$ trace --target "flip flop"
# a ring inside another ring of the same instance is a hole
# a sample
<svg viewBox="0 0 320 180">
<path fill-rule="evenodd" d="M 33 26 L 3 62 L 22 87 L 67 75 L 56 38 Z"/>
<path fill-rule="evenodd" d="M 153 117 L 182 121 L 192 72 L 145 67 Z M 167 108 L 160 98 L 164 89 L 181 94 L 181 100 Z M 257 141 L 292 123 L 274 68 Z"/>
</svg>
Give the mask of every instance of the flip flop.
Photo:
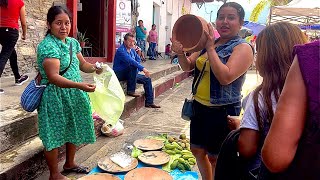
<svg viewBox="0 0 320 180">
<path fill-rule="evenodd" d="M 88 167 L 81 166 L 77 166 L 69 169 L 63 168 L 64 170 L 64 172 L 68 173 L 73 172 L 77 173 L 88 174 L 90 172 Z"/>
</svg>

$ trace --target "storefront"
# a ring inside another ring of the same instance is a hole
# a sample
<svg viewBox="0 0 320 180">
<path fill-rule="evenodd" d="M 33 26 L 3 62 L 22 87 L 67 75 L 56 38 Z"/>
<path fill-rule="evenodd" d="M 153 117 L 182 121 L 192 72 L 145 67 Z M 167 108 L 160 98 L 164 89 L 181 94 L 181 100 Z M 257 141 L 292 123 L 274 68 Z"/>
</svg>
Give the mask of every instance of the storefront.
<svg viewBox="0 0 320 180">
<path fill-rule="evenodd" d="M 77 36 L 77 32 L 86 33 L 85 35 L 88 39 L 83 52 L 85 56 L 92 56 L 85 59 L 91 62 L 99 61 L 106 62 L 112 62 L 114 56 L 115 50 L 115 45 L 114 41 L 115 37 L 116 25 L 116 0 L 67 0 L 67 6 L 72 14 L 72 21 L 73 23 L 70 35 L 76 38 Z"/>
<path fill-rule="evenodd" d="M 129 32 L 131 32 L 131 27 L 132 23 L 131 16 L 131 0 L 117 0 L 116 13 L 116 26 L 115 45 L 116 50 L 123 42 L 124 35 Z"/>
</svg>

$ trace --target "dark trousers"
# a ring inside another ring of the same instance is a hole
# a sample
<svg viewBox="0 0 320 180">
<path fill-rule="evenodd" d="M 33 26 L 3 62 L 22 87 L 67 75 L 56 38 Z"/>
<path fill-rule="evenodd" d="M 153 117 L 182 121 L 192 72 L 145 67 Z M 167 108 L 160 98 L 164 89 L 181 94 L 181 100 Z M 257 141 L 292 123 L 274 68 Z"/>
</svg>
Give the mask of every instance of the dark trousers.
<svg viewBox="0 0 320 180">
<path fill-rule="evenodd" d="M 145 103 L 146 105 L 150 105 L 153 104 L 154 98 L 153 90 L 152 85 L 151 78 L 149 78 L 143 75 L 139 74 L 138 73 L 137 68 L 131 66 L 126 69 L 121 71 L 115 72 L 116 75 L 119 81 L 127 81 L 127 93 L 134 93 L 136 88 L 136 83 L 141 84 L 143 84 L 144 89 L 145 93 L 145 99 L 146 97 Z"/>
<path fill-rule="evenodd" d="M 1 27 L 0 30 L 0 43 L 2 47 L 2 49 L 0 55 L 0 78 L 2 74 L 8 59 L 10 59 L 10 65 L 14 74 L 16 80 L 20 78 L 17 61 L 17 54 L 14 48 L 18 39 L 19 35 L 18 29 Z"/>
</svg>

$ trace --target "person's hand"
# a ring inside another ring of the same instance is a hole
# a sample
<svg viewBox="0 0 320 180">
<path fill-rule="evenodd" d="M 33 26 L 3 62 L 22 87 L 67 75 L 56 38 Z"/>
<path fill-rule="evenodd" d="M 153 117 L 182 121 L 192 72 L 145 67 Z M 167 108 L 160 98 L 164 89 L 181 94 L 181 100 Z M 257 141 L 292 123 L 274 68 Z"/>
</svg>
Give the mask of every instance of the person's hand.
<svg viewBox="0 0 320 180">
<path fill-rule="evenodd" d="M 143 68 L 143 71 L 146 77 L 150 78 L 150 72 L 145 68 Z"/>
<path fill-rule="evenodd" d="M 87 92 L 94 92 L 96 87 L 95 85 L 87 83 L 82 82 L 78 84 L 78 89 L 80 89 Z"/>
<path fill-rule="evenodd" d="M 103 72 L 103 68 L 96 68 L 96 72 L 95 70 L 96 74 L 101 74 Z"/>
<path fill-rule="evenodd" d="M 206 48 L 207 49 L 211 48 L 209 47 L 214 47 L 215 37 L 214 33 L 214 29 L 211 23 L 209 23 L 207 24 L 209 32 L 205 31 L 204 31 L 207 37 Z"/>
<path fill-rule="evenodd" d="M 21 39 L 24 40 L 26 40 L 26 35 L 24 34 L 23 33 Z"/>
<path fill-rule="evenodd" d="M 93 64 L 93 68 L 95 69 L 96 74 L 101 74 L 103 71 L 102 63 L 96 62 L 97 63 Z"/>
<path fill-rule="evenodd" d="M 178 41 L 174 39 L 170 38 L 170 40 L 172 43 L 171 50 L 178 54 L 179 55 L 180 54 L 184 54 L 183 49 L 183 45 Z"/>
<path fill-rule="evenodd" d="M 240 119 L 239 119 L 234 116 L 229 116 L 228 114 L 227 118 L 228 122 L 228 126 L 230 130 L 234 130 L 239 128 L 240 126 Z"/>
</svg>

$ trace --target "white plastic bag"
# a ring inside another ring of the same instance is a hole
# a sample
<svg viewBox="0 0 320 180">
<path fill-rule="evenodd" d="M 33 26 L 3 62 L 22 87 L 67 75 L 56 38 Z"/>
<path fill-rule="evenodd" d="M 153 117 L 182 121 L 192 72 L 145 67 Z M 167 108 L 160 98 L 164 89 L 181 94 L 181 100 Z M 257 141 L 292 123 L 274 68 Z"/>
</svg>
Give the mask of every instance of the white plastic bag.
<svg viewBox="0 0 320 180">
<path fill-rule="evenodd" d="M 113 126 L 111 124 L 105 123 L 103 125 L 101 129 L 102 133 L 110 137 L 116 137 L 123 134 L 124 128 L 123 124 L 124 122 L 123 120 L 119 119 L 117 123 Z"/>
<path fill-rule="evenodd" d="M 103 63 L 102 68 L 104 69 L 103 73 L 99 74 L 95 74 L 93 76 L 96 87 L 95 91 L 89 94 L 93 110 L 96 114 L 100 117 L 108 124 L 115 125 L 119 119 L 123 111 L 124 107 L 125 99 L 125 95 L 121 86 L 113 70 L 107 65 Z"/>
</svg>

